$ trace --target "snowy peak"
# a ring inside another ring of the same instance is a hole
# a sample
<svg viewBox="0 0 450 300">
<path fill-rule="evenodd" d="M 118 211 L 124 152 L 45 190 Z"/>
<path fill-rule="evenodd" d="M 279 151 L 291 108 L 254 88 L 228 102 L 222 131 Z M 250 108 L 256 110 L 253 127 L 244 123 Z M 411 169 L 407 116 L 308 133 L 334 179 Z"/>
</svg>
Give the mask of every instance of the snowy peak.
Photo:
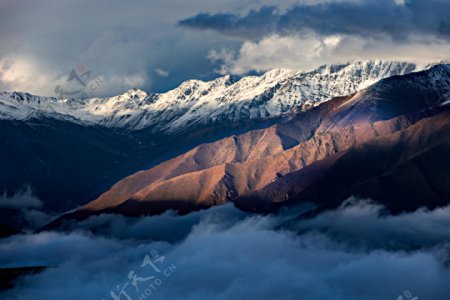
<svg viewBox="0 0 450 300">
<path fill-rule="evenodd" d="M 59 118 L 87 124 L 96 124 L 104 126 L 131 129 L 151 128 L 156 131 L 168 133 L 179 132 L 201 126 L 216 124 L 225 125 L 240 121 L 255 120 L 278 116 L 297 108 L 304 110 L 335 97 L 354 93 L 382 79 L 395 75 L 401 75 L 422 70 L 417 65 L 405 62 L 395 62 L 373 60 L 331 65 L 324 65 L 311 71 L 303 72 L 285 69 L 273 69 L 259 76 L 246 76 L 238 80 L 232 76 L 228 75 L 206 82 L 199 80 L 187 80 L 176 88 L 165 93 L 151 94 L 137 88 L 131 89 L 120 95 L 107 98 L 75 99 L 58 100 L 52 97 L 41 97 L 23 93 L 0 93 L 0 118 L 24 120 L 40 116 Z"/>
<path fill-rule="evenodd" d="M 131 89 L 119 96 L 121 98 L 138 99 L 141 101 L 148 97 L 149 95 L 148 93 L 142 90 L 137 88 L 132 88 L 134 89 Z"/>
<path fill-rule="evenodd" d="M 340 80 L 344 83 L 349 78 L 353 78 L 354 80 L 353 84 L 356 88 L 358 90 L 362 89 L 372 84 L 381 79 L 397 75 L 403 75 L 422 70 L 422 69 L 415 64 L 404 62 L 399 62 L 375 60 L 370 60 L 368 61 L 357 61 L 352 63 L 331 65 L 324 65 L 313 71 L 299 74 L 297 79 L 301 79 L 307 77 L 313 77 L 317 80 Z"/>
</svg>

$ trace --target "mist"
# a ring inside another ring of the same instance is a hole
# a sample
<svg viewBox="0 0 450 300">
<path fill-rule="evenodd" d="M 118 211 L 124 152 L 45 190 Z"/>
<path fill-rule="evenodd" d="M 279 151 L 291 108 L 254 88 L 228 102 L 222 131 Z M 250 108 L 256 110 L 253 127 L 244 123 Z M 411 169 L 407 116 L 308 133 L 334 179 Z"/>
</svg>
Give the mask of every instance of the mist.
<svg viewBox="0 0 450 300">
<path fill-rule="evenodd" d="M 183 216 L 167 213 L 161 216 L 133 219 L 98 216 L 85 221 L 81 229 L 65 232 L 49 232 L 13 236 L 0 241 L 0 267 L 11 267 L 38 265 L 51 266 L 42 273 L 21 279 L 15 288 L 4 293 L 1 299 L 111 299 L 111 292 L 117 293 L 129 281 L 130 270 L 142 278 L 160 279 L 161 283 L 150 288 L 147 282 L 141 281 L 137 283 L 138 290 L 129 284 L 125 289 L 130 299 L 138 299 L 146 289 L 152 292 L 147 298 L 158 299 L 357 299 L 396 299 L 405 292 L 421 299 L 442 299 L 450 292 L 448 263 L 449 241 L 448 218 L 450 206 L 430 211 L 423 210 L 394 216 L 385 214 L 382 207 L 370 201 L 359 201 L 352 199 L 333 212 L 325 212 L 311 219 L 301 220 L 294 219 L 306 207 L 284 211 L 277 215 L 255 215 L 243 213 L 230 204 Z M 146 256 L 164 258 L 162 262 L 154 262 L 160 272 L 142 266 Z M 100 227 L 95 235 L 91 229 Z"/>
</svg>

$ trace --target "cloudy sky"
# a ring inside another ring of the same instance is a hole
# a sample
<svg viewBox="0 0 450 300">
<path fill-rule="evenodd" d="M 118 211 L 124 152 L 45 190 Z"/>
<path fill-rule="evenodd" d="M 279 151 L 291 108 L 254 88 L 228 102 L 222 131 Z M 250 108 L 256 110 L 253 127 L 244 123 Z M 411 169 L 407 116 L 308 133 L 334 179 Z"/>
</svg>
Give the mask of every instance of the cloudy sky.
<svg viewBox="0 0 450 300">
<path fill-rule="evenodd" d="M 371 58 L 408 60 L 422 63 L 450 58 L 450 0 L 322 0 L 248 1 L 154 0 L 150 1 L 138 0 L 123 1 L 119 0 L 33 0 L 25 1 L 1 0 L 0 5 L 0 91 L 25 91 L 36 94 L 54 96 L 56 85 L 65 85 L 73 68 L 79 73 L 90 70 L 90 75 L 82 78 L 85 82 L 100 78 L 102 83 L 93 93 L 100 96 L 115 95 L 135 86 L 150 92 L 165 91 L 188 79 L 194 78 L 206 80 L 228 73 L 240 75 L 276 68 L 309 69 L 321 64 Z"/>
</svg>

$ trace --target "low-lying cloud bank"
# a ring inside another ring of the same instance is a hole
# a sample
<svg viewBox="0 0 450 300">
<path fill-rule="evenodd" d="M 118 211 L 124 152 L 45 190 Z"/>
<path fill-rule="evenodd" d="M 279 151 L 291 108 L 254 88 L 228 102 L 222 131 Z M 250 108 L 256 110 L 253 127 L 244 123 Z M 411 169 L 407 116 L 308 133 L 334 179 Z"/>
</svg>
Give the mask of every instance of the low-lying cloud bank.
<svg viewBox="0 0 450 300">
<path fill-rule="evenodd" d="M 20 189 L 9 195 L 7 192 L 0 193 L 0 218 L 6 218 L 6 223 L 13 226 L 27 230 L 38 228 L 43 226 L 51 221 L 55 217 L 47 213 L 42 210 L 43 203 L 40 199 L 36 197 L 30 185 L 25 185 Z"/>
<path fill-rule="evenodd" d="M 38 208 L 42 208 L 42 201 L 33 195 L 32 190 L 30 186 L 26 186 L 16 192 L 14 195 L 10 196 L 4 191 L 0 196 L 0 207 L 9 208 L 19 209 Z"/>
<path fill-rule="evenodd" d="M 181 217 L 168 214 L 161 216 L 136 219 L 114 218 L 99 216 L 86 221 L 83 228 L 101 227 L 95 235 L 82 231 L 67 233 L 53 233 L 45 232 L 33 235 L 14 236 L 0 241 L 0 267 L 35 265 L 55 266 L 42 273 L 23 279 L 16 288 L 3 294 L 1 299 L 114 299 L 123 287 L 129 298 L 122 294 L 121 299 L 138 299 L 147 290 L 151 292 L 146 299 L 396 299 L 406 290 L 420 299 L 444 299 L 450 292 L 448 284 L 450 273 L 447 265 L 450 242 L 449 225 L 450 207 L 395 216 L 385 216 L 381 207 L 371 202 L 348 202 L 336 211 L 324 213 L 310 220 L 290 221 L 297 213 L 286 212 L 276 216 L 258 216 L 245 214 L 228 205 Z M 139 293 L 132 284 L 133 275 L 141 279 L 136 281 Z M 156 259 L 155 252 L 164 257 L 163 261 Z M 147 254 L 153 263 L 142 261 Z M 148 282 L 159 281 L 150 288 Z"/>
</svg>

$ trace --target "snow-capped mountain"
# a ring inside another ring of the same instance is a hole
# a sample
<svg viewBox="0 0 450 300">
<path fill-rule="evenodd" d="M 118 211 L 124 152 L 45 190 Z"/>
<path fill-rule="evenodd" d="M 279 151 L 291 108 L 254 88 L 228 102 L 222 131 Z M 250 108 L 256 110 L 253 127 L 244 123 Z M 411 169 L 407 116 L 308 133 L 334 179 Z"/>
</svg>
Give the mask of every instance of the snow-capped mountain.
<svg viewBox="0 0 450 300">
<path fill-rule="evenodd" d="M 305 110 L 333 97 L 351 94 L 364 88 L 381 79 L 395 75 L 401 75 L 424 69 L 414 64 L 403 62 L 390 62 L 378 61 L 361 61 L 338 65 L 325 65 L 311 71 L 303 72 L 281 69 L 271 70 L 260 76 L 248 76 L 236 81 L 229 75 L 210 81 L 190 80 L 183 83 L 178 87 L 165 93 L 150 94 L 138 89 L 132 89 L 123 94 L 108 98 L 74 99 L 59 100 L 55 98 L 34 96 L 27 93 L 9 92 L 0 93 L 0 118 L 23 120 L 44 116 L 89 124 L 94 124 L 110 127 L 133 129 L 152 128 L 156 131 L 171 133 L 189 129 L 199 125 L 229 124 L 240 121 L 261 119 L 279 116 L 290 111 L 295 107 Z"/>
</svg>

